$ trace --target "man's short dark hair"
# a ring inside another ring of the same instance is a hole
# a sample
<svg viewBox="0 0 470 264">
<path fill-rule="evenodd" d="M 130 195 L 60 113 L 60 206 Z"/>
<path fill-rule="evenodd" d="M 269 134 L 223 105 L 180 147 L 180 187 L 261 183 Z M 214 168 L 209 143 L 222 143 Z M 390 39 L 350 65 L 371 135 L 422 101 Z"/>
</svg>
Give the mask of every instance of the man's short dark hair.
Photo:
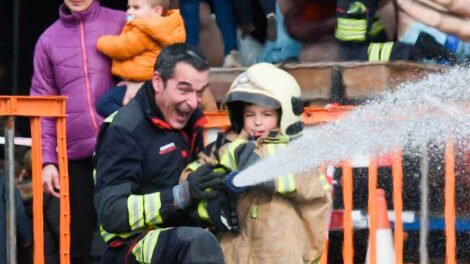
<svg viewBox="0 0 470 264">
<path fill-rule="evenodd" d="M 167 80 L 172 78 L 174 75 L 174 71 L 177 63 L 182 62 L 186 63 L 190 65 L 198 71 L 204 71 L 209 69 L 209 64 L 205 58 L 199 50 L 189 45 L 182 43 L 178 43 L 166 47 L 162 50 L 156 62 L 155 66 L 155 70 L 159 73 L 162 80 L 165 84 Z"/>
</svg>

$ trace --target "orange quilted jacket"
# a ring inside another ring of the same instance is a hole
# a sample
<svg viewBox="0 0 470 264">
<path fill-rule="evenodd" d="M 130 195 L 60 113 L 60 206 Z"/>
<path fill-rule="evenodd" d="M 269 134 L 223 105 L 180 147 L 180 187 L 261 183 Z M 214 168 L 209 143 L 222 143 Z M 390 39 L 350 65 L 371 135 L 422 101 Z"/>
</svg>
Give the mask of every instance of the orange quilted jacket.
<svg viewBox="0 0 470 264">
<path fill-rule="evenodd" d="M 145 81 L 151 79 L 154 71 L 154 64 L 162 48 L 175 43 L 185 42 L 186 36 L 183 19 L 180 14 L 179 10 L 169 10 L 166 16 L 154 17 L 138 18 L 126 24 L 119 35 L 107 35 L 100 38 L 97 43 L 97 49 L 104 54 L 113 59 L 112 66 L 112 74 L 126 80 L 137 81 Z"/>
</svg>

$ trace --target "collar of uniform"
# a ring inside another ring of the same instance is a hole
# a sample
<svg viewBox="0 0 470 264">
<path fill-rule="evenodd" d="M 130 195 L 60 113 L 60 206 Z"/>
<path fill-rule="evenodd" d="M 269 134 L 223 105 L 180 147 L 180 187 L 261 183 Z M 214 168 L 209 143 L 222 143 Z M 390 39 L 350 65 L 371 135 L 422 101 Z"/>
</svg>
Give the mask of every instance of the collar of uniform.
<svg viewBox="0 0 470 264">
<path fill-rule="evenodd" d="M 260 143 L 285 143 L 289 142 L 289 137 L 282 134 L 280 130 L 281 129 L 276 129 L 269 131 L 267 135 L 256 138 L 249 136 L 247 132 L 243 129 L 242 130 L 239 135 L 239 138 L 244 138 L 248 140 L 255 140 Z"/>
<path fill-rule="evenodd" d="M 100 11 L 100 7 L 99 3 L 96 2 L 98 1 L 93 1 L 89 8 L 83 11 L 77 12 L 72 12 L 64 5 L 66 4 L 62 4 L 59 9 L 59 16 L 61 21 L 66 25 L 75 25 L 79 23 L 81 21 L 85 21 L 92 20 L 98 16 Z"/>
</svg>

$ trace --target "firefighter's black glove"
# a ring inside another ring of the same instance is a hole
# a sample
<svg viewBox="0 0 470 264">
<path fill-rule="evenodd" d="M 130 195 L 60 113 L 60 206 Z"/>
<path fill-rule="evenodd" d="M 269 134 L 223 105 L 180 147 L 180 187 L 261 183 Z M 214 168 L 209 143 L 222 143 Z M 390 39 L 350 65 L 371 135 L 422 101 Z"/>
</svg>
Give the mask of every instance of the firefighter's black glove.
<svg viewBox="0 0 470 264">
<path fill-rule="evenodd" d="M 229 199 L 228 194 L 223 191 L 218 191 L 214 198 L 207 200 L 207 210 L 209 217 L 212 222 L 214 226 L 213 228 L 215 232 L 221 231 L 222 232 L 239 232 L 240 228 L 239 224 L 238 217 L 236 210 L 236 199 Z"/>
<path fill-rule="evenodd" d="M 435 40 L 435 38 L 429 34 L 422 31 L 419 35 L 415 45 L 411 47 L 410 52 L 410 60 L 417 61 L 421 61 L 425 59 L 430 60 L 446 60 L 449 64 L 453 64 L 456 62 L 456 58 L 454 54 L 453 54 L 446 48 Z"/>
<path fill-rule="evenodd" d="M 212 198 L 216 196 L 217 192 L 214 188 L 220 188 L 223 184 L 223 173 L 214 172 L 212 165 L 202 165 L 195 171 L 189 174 L 187 179 L 180 184 L 173 187 L 174 205 L 178 208 L 183 209 L 190 205 L 192 201 L 193 202 L 200 200 L 206 200 Z"/>
</svg>

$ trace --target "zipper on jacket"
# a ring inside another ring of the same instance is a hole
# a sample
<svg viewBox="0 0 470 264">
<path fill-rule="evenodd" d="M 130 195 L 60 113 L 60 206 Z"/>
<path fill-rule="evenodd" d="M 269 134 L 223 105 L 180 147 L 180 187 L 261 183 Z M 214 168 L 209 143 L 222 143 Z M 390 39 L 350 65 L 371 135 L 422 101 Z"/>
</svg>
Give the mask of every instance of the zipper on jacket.
<svg viewBox="0 0 470 264">
<path fill-rule="evenodd" d="M 91 93 L 91 89 L 89 77 L 88 72 L 87 62 L 87 58 L 85 42 L 85 35 L 84 24 L 82 19 L 80 19 L 80 39 L 82 51 L 82 58 L 83 68 L 85 80 L 86 96 L 89 109 L 89 111 L 92 121 L 94 127 L 96 132 L 98 131 L 98 125 L 95 116 L 95 111 L 93 105 L 92 107 Z"/>
</svg>

